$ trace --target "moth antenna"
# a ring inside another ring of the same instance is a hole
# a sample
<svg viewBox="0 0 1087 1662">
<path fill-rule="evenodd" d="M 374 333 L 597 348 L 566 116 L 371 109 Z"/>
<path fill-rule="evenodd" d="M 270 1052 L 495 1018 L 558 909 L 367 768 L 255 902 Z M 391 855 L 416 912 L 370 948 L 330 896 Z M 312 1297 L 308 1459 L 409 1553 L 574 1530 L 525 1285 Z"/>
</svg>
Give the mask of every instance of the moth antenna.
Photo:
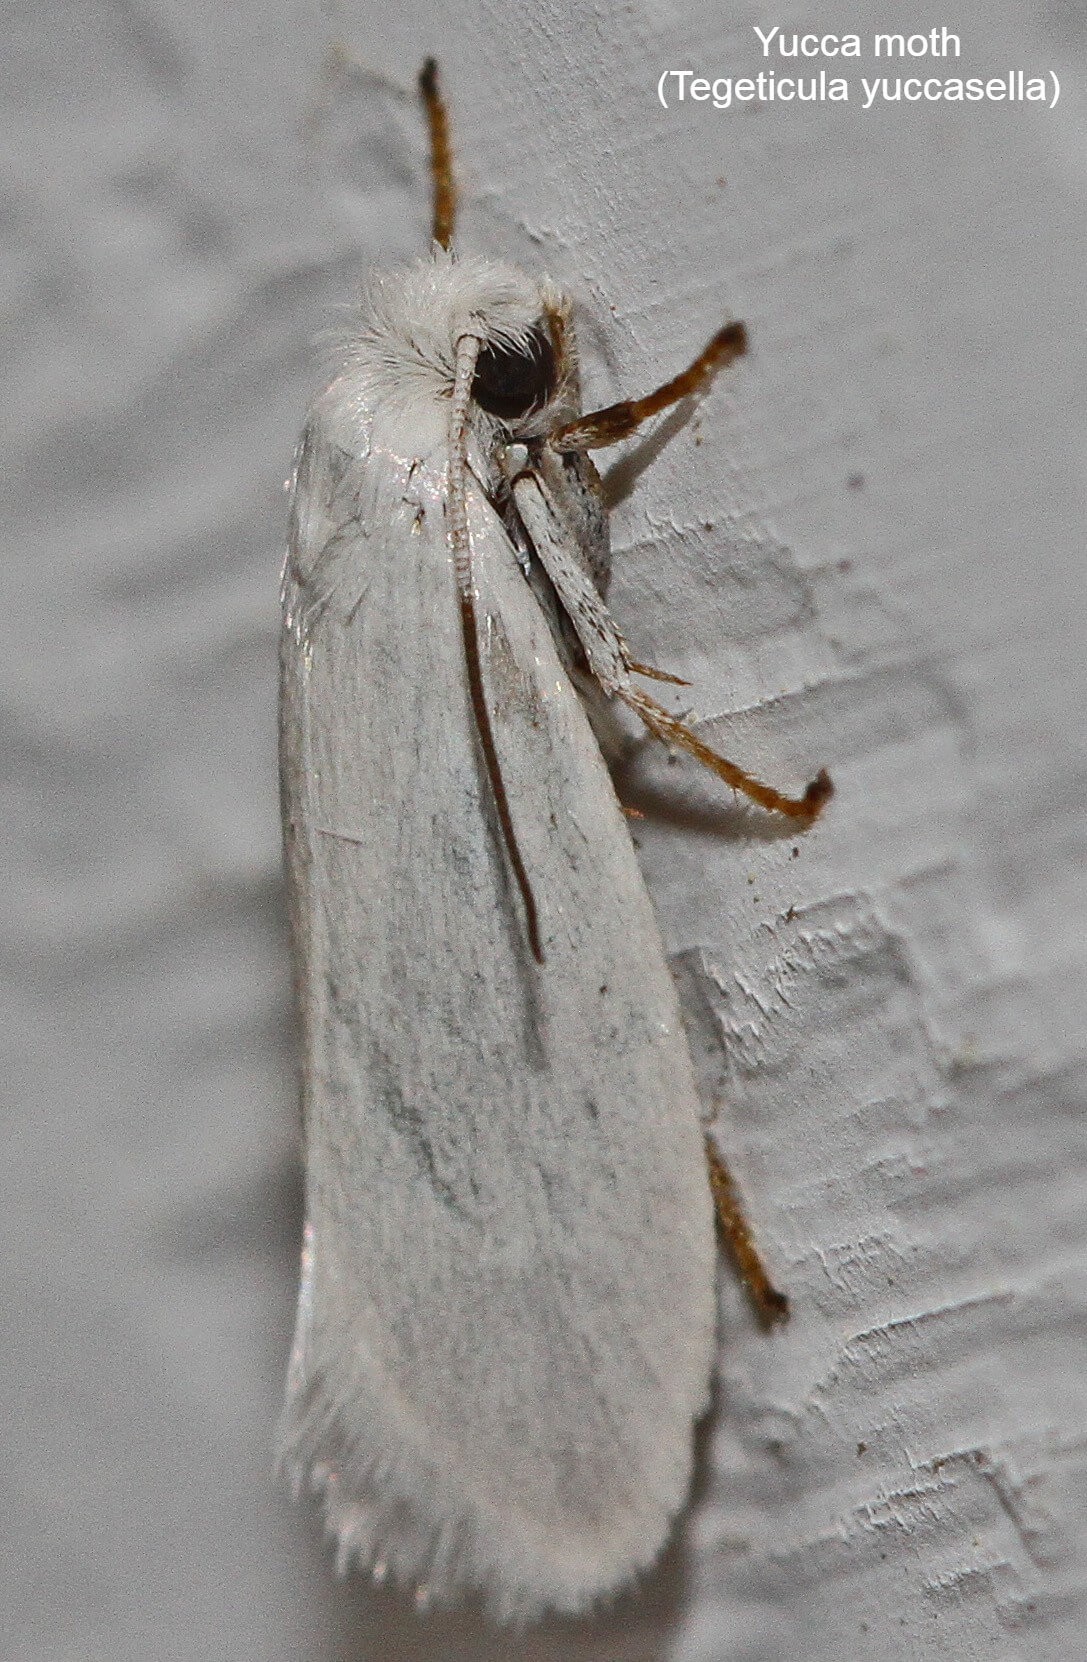
<svg viewBox="0 0 1087 1662">
<path fill-rule="evenodd" d="M 472 709 L 494 801 L 510 863 L 522 897 L 530 947 L 537 962 L 544 963 L 536 903 L 517 838 L 486 699 L 480 657 L 466 497 L 467 445 L 467 412 L 480 345 L 479 337 L 465 334 L 456 344 L 456 369 L 450 421 L 449 494 L 449 531 L 460 606 L 461 624 Z"/>
</svg>

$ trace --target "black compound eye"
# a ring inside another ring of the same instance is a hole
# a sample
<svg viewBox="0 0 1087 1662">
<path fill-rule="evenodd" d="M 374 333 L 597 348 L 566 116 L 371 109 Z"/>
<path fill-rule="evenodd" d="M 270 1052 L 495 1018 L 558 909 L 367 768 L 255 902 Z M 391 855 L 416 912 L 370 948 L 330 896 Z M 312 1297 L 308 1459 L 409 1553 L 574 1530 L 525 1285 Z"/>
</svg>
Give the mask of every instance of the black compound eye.
<svg viewBox="0 0 1087 1662">
<path fill-rule="evenodd" d="M 543 406 L 553 394 L 556 378 L 555 354 L 550 339 L 541 328 L 534 328 L 524 343 L 516 347 L 504 344 L 482 346 L 477 357 L 472 396 L 482 409 L 504 421 L 516 420 Z"/>
</svg>

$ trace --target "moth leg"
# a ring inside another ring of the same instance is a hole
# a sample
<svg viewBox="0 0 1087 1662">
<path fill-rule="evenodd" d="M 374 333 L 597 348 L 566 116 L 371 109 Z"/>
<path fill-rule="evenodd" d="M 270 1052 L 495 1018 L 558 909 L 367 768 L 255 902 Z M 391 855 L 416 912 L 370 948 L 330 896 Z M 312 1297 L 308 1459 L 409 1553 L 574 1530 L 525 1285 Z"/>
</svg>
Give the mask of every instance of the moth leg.
<svg viewBox="0 0 1087 1662">
<path fill-rule="evenodd" d="M 512 482 L 517 509 L 538 557 L 580 642 L 591 672 L 605 692 L 622 700 L 660 741 L 685 750 L 729 785 L 764 807 L 808 826 L 814 821 L 834 791 L 829 775 L 823 769 L 799 797 L 791 797 L 752 775 L 711 748 L 680 718 L 673 715 L 633 683 L 634 674 L 649 674 L 658 679 L 673 679 L 635 662 L 600 593 L 571 550 L 570 531 L 556 502 L 558 481 L 548 479 L 546 457 L 542 459 L 543 475 L 524 472 Z"/>
<path fill-rule="evenodd" d="M 788 1297 L 774 1286 L 759 1254 L 734 1179 L 708 1134 L 705 1139 L 709 1178 L 721 1237 L 735 1263 L 749 1297 L 761 1321 L 768 1327 L 785 1321 L 790 1313 Z"/>
<path fill-rule="evenodd" d="M 427 58 L 417 81 L 427 120 L 430 146 L 430 167 L 433 189 L 432 240 L 444 249 L 450 248 L 454 229 L 456 198 L 448 114 L 439 86 L 436 59 Z M 376 85 L 400 98 L 405 96 L 405 89 L 371 66 L 341 42 L 334 42 L 327 50 L 321 72 L 318 94 L 304 121 L 304 130 L 311 137 L 328 114 L 333 86 L 342 75 L 349 74 Z"/>
<path fill-rule="evenodd" d="M 724 326 L 685 370 L 643 398 L 624 401 L 582 416 L 560 428 L 548 438 L 551 447 L 559 451 L 585 451 L 607 447 L 631 436 L 644 421 L 684 399 L 702 391 L 717 371 L 747 351 L 746 325 L 737 321 Z"/>
<path fill-rule="evenodd" d="M 433 194 L 432 240 L 444 250 L 450 247 L 454 230 L 456 195 L 452 166 L 452 152 L 447 110 L 439 86 L 436 60 L 431 56 L 425 61 L 419 77 L 419 86 L 428 123 Z"/>
<path fill-rule="evenodd" d="M 683 721 L 635 686 L 617 687 L 616 693 L 639 717 L 650 731 L 663 742 L 683 749 L 728 784 L 768 810 L 777 812 L 809 826 L 819 815 L 833 793 L 833 784 L 827 771 L 823 768 L 809 783 L 800 797 L 791 797 L 752 775 L 711 748 Z"/>
<path fill-rule="evenodd" d="M 633 673 L 662 682 L 684 687 L 692 685 L 689 681 L 670 673 L 642 663 L 631 660 L 627 666 Z"/>
</svg>

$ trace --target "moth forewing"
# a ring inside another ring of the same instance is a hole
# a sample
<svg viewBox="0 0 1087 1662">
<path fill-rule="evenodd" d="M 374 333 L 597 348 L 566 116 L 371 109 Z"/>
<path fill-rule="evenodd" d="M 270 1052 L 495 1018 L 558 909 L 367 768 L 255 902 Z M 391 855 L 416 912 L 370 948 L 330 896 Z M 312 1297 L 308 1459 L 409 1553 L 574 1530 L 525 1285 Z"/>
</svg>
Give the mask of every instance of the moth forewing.
<svg viewBox="0 0 1087 1662">
<path fill-rule="evenodd" d="M 586 718 L 497 513 L 473 479 L 466 491 L 484 675 L 500 765 L 540 904 L 544 963 L 531 959 L 473 723 L 445 525 L 445 470 L 408 457 L 406 413 L 374 405 L 371 449 L 340 476 L 320 458 L 341 451 L 349 411 L 336 396 L 319 405 L 306 451 L 308 479 L 325 481 L 325 510 L 297 515 L 291 566 L 307 630 L 283 629 L 283 752 L 289 881 L 302 977 L 309 1256 L 281 1443 L 288 1466 L 320 1493 L 343 1559 L 381 1566 L 442 1598 L 475 1584 L 502 1617 L 585 1607 L 654 1559 L 689 1482 L 691 1422 L 706 1398 L 714 1319 L 712 1218 L 695 1096 L 673 985 L 628 833 Z M 346 529 L 361 499 L 390 533 L 350 544 Z M 328 583 L 325 548 L 305 541 L 308 525 L 334 526 L 340 580 Z M 323 579 L 320 608 L 305 606 L 312 574 Z"/>
</svg>

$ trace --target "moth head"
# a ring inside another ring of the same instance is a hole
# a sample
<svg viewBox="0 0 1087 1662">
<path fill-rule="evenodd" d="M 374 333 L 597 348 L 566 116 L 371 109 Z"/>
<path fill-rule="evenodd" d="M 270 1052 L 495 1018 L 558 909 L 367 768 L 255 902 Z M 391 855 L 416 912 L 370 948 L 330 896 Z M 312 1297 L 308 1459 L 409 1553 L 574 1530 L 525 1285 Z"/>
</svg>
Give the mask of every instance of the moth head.
<svg viewBox="0 0 1087 1662">
<path fill-rule="evenodd" d="M 577 408 L 577 372 L 568 300 L 546 283 L 537 283 L 517 272 L 523 292 L 515 298 L 501 287 L 501 268 L 491 268 L 499 278 L 492 295 L 480 294 L 481 303 L 464 329 L 479 342 L 470 396 L 475 409 L 503 429 L 501 436 L 519 441 L 547 433 Z"/>
<path fill-rule="evenodd" d="M 459 342 L 470 334 L 479 344 L 471 390 L 470 413 L 486 448 L 495 438 L 519 441 L 542 435 L 578 414 L 578 376 L 569 299 L 546 281 L 537 280 L 512 265 L 435 249 L 430 257 L 403 268 L 374 274 L 364 293 L 359 328 L 349 346 L 348 363 L 375 385 L 374 392 L 397 403 L 415 395 L 434 401 L 435 412 L 447 410 L 454 383 Z"/>
</svg>

